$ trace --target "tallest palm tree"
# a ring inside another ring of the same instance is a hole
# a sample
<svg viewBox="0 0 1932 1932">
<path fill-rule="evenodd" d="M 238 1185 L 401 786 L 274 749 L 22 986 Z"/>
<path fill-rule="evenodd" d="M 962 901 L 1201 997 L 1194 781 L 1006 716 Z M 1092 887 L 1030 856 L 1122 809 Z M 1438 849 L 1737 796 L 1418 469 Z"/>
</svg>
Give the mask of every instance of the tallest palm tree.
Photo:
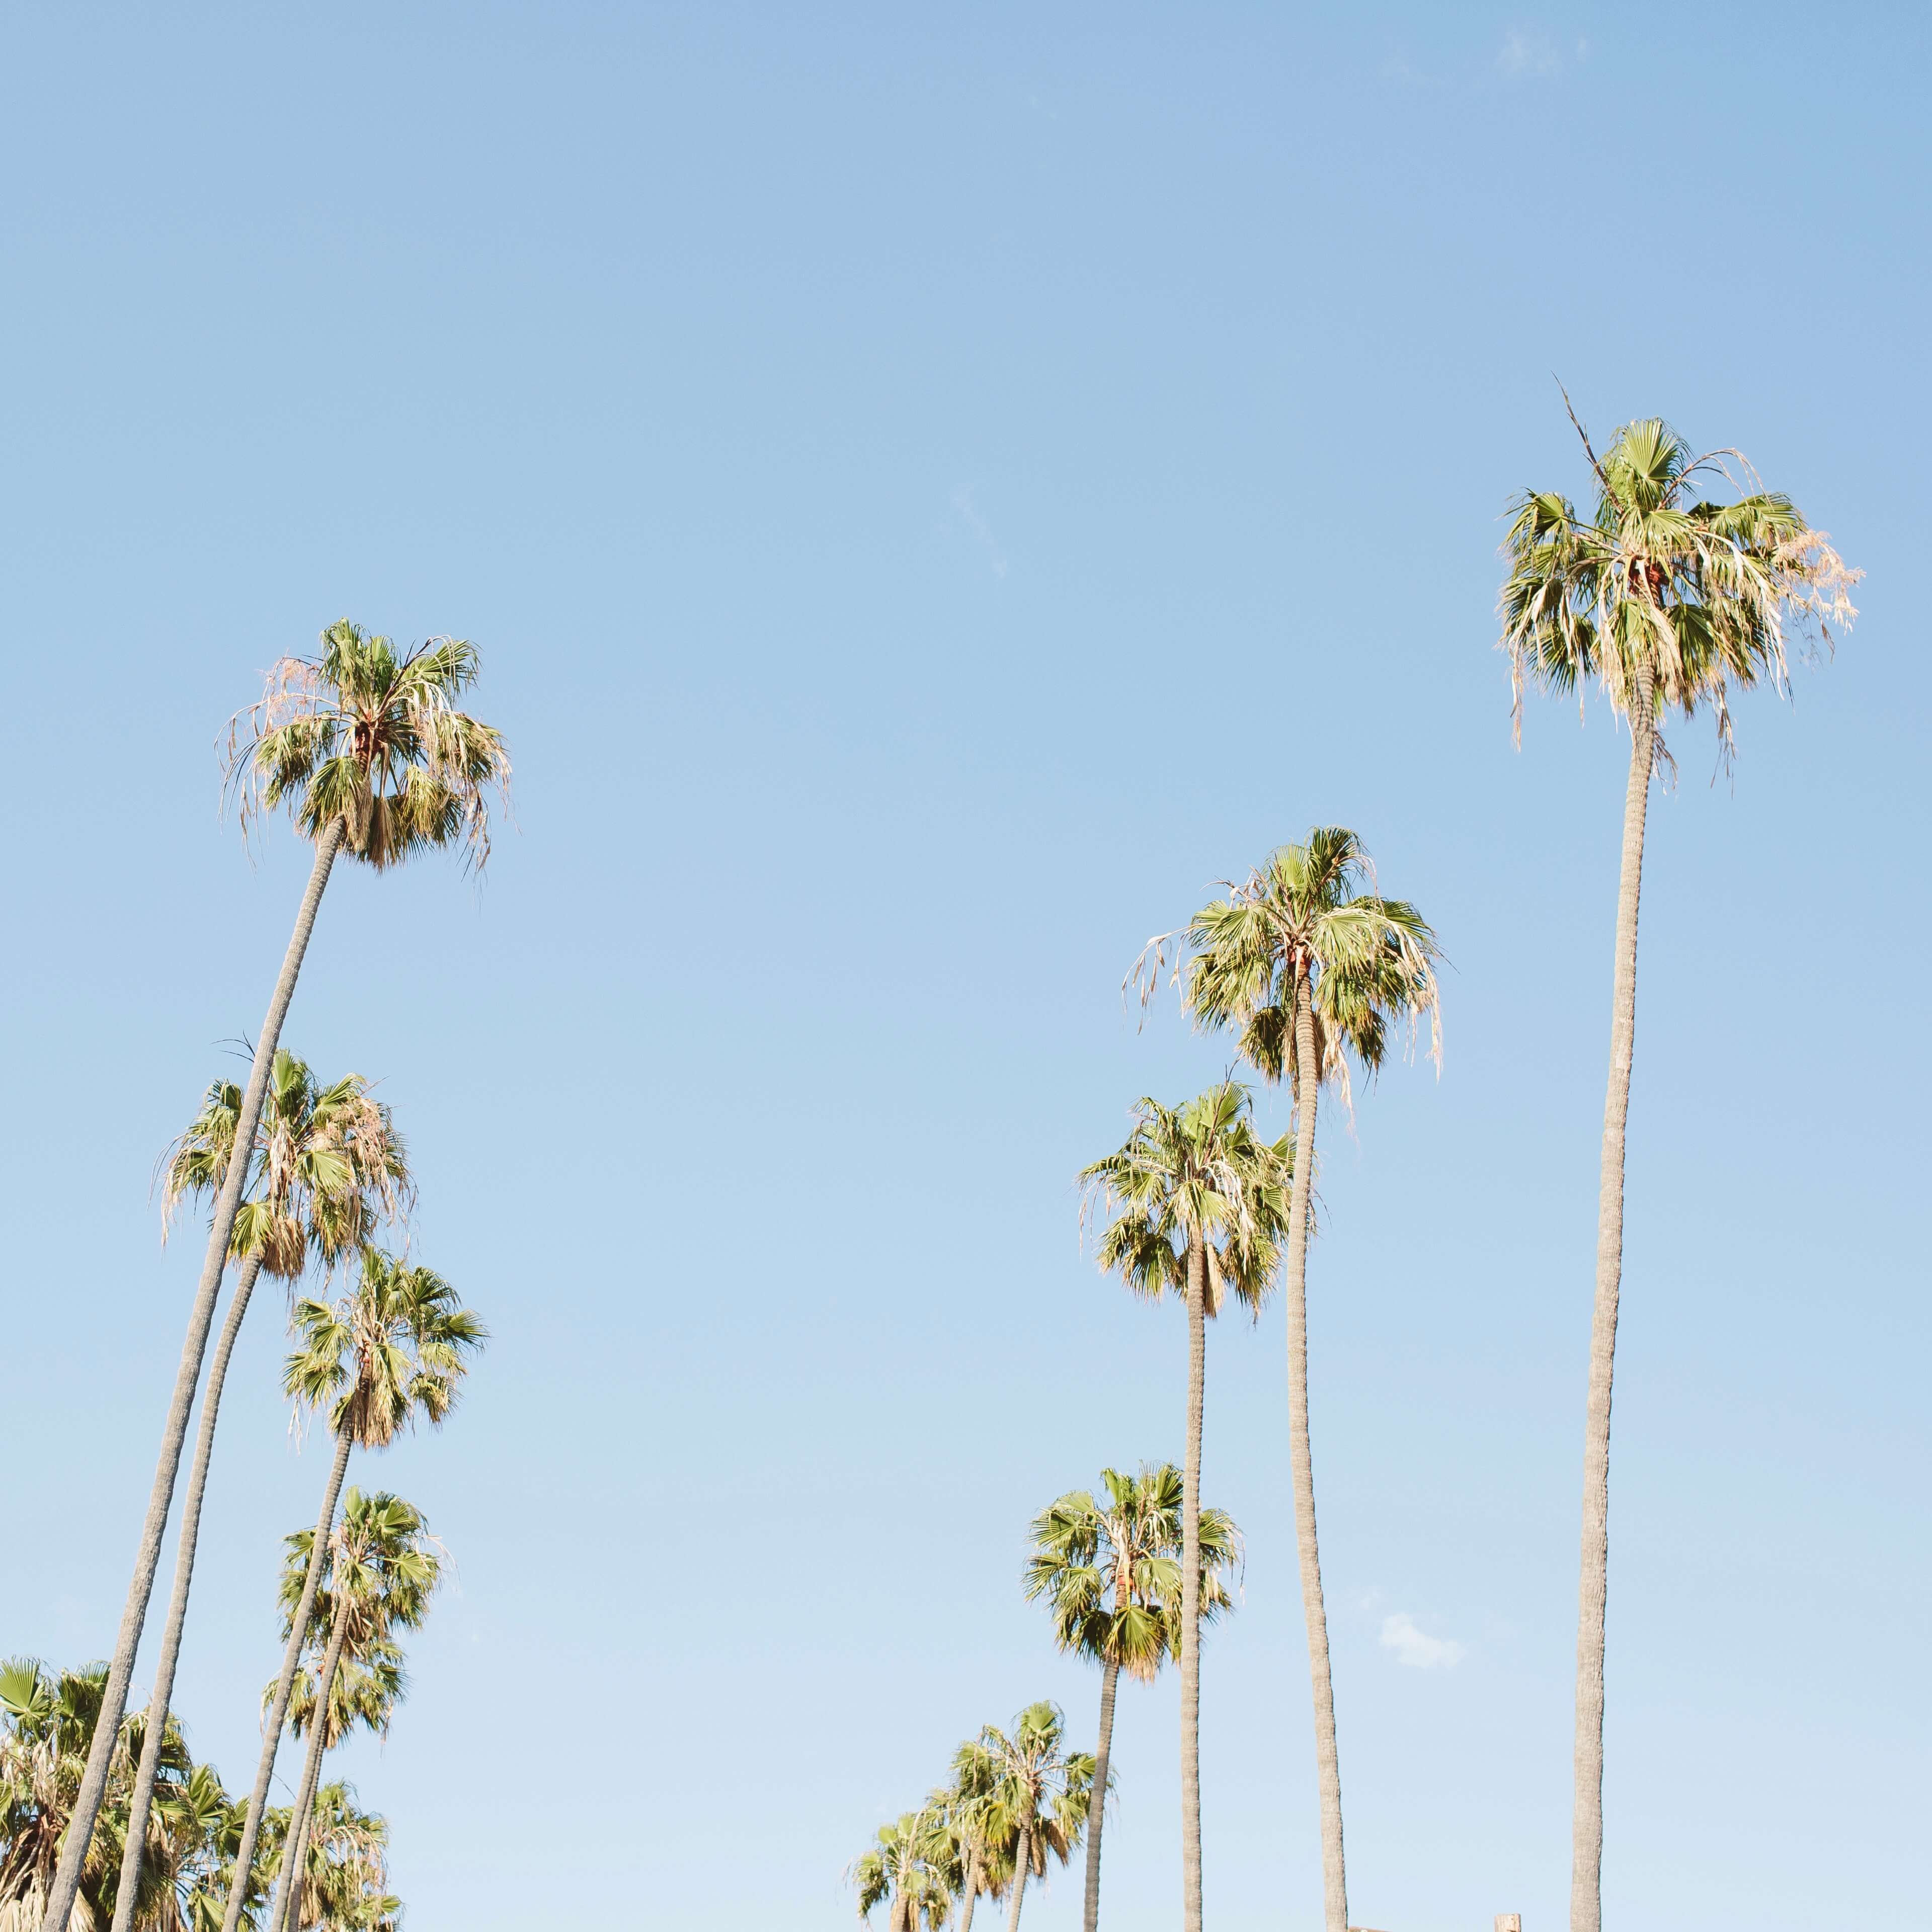
<svg viewBox="0 0 1932 1932">
<path fill-rule="evenodd" d="M 344 620 L 323 633 L 316 657 L 284 658 L 270 674 L 262 699 L 231 727 L 229 770 L 246 824 L 256 812 L 287 806 L 315 851 L 311 872 L 256 1046 L 233 1136 L 236 1147 L 254 1147 L 275 1053 L 323 892 L 340 854 L 382 870 L 428 847 L 460 846 L 479 866 L 488 854 L 488 790 L 506 786 L 511 766 L 501 736 L 456 707 L 478 670 L 475 649 L 463 640 L 438 638 L 405 652 Z M 181 1357 L 122 1622 L 104 1691 L 102 1708 L 44 1917 L 45 1932 L 66 1932 L 100 1808 L 153 1586 L 200 1376 L 249 1162 L 230 1160 L 215 1202 L 208 1246 Z"/>
<path fill-rule="evenodd" d="M 1822 532 L 1810 530 L 1787 496 L 1756 490 L 1728 503 L 1693 498 L 1700 476 L 1724 477 L 1724 452 L 1700 458 L 1660 419 L 1624 425 L 1600 459 L 1578 424 L 1595 483 L 1596 506 L 1586 520 L 1560 494 L 1527 492 L 1518 500 L 1504 550 L 1509 567 L 1498 606 L 1518 709 L 1526 682 L 1567 695 L 1595 684 L 1631 733 L 1615 938 L 1611 1048 L 1601 1147 L 1594 1306 L 1587 1391 L 1574 1770 L 1572 1932 L 1600 1932 L 1609 1456 L 1613 1368 L 1622 1258 L 1626 1132 L 1634 1048 L 1638 920 L 1648 790 L 1654 771 L 1668 758 L 1658 728 L 1664 715 L 1713 712 L 1723 758 L 1732 750 L 1730 693 L 1766 682 L 1786 688 L 1786 628 L 1826 644 L 1856 616 L 1848 595 L 1855 581 Z"/>
</svg>

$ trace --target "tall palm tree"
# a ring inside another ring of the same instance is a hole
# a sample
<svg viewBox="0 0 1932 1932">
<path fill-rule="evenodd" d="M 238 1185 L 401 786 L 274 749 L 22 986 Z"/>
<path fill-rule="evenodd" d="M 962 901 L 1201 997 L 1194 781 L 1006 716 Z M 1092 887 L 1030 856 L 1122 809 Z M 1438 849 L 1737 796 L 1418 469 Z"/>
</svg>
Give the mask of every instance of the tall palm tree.
<svg viewBox="0 0 1932 1932">
<path fill-rule="evenodd" d="M 1502 646 L 1510 661 L 1518 731 L 1525 684 L 1567 695 L 1595 685 L 1630 731 L 1615 942 L 1610 1060 L 1601 1148 L 1594 1306 L 1587 1393 L 1574 1769 L 1572 1932 L 1598 1932 L 1600 1924 L 1604 1636 L 1606 1598 L 1609 1440 L 1622 1252 L 1625 1141 L 1634 1047 L 1638 922 L 1648 798 L 1652 772 L 1668 758 L 1658 728 L 1663 714 L 1712 712 L 1722 760 L 1732 751 L 1730 694 L 1768 682 L 1782 693 L 1787 686 L 1786 629 L 1828 646 L 1856 616 L 1849 595 L 1858 577 L 1784 495 L 1754 489 L 1726 503 L 1695 496 L 1700 478 L 1730 481 L 1724 451 L 1700 457 L 1661 420 L 1624 424 L 1600 459 L 1579 423 L 1597 499 L 1587 520 L 1560 494 L 1526 492 L 1517 499 L 1504 549 L 1509 570 L 1499 598 Z"/>
<path fill-rule="evenodd" d="M 1294 1096 L 1294 1181 L 1286 1232 L 1285 1270 L 1292 1479 L 1315 1720 L 1326 1932 L 1346 1932 L 1348 1920 L 1339 1755 L 1316 1513 L 1308 1399 L 1306 1272 L 1318 1091 L 1327 1083 L 1351 1106 L 1350 1058 L 1373 1075 L 1385 1060 L 1391 1028 L 1414 1030 L 1426 1013 L 1432 1026 L 1432 1055 L 1440 1063 L 1439 1006 L 1435 936 L 1412 905 L 1370 891 L 1373 869 L 1355 834 L 1340 827 L 1316 827 L 1304 844 L 1282 846 L 1228 896 L 1198 911 L 1183 932 L 1153 941 L 1138 969 L 1150 992 L 1170 940 L 1178 938 L 1174 973 L 1191 954 L 1185 997 L 1201 1025 L 1237 1028 L 1241 1053 L 1270 1082 L 1288 1081 Z"/>
<path fill-rule="evenodd" d="M 1178 1644 L 1180 1682 L 1184 1916 L 1184 1932 L 1200 1932 L 1202 1902 L 1198 1736 L 1202 1553 L 1199 1484 L 1204 1394 L 1205 1321 L 1219 1312 L 1228 1290 L 1258 1311 L 1275 1268 L 1292 1188 L 1300 1178 L 1288 1141 L 1267 1143 L 1254 1130 L 1246 1090 L 1226 1081 L 1175 1109 L 1144 1097 L 1135 1107 L 1136 1128 L 1122 1148 L 1082 1171 L 1090 1205 L 1097 1198 L 1111 1217 L 1099 1241 L 1098 1261 L 1142 1296 L 1156 1300 L 1171 1292 L 1183 1298 L 1189 1322 L 1190 1364 L 1183 1502 Z"/>
<path fill-rule="evenodd" d="M 1058 1648 L 1099 1664 L 1102 1670 L 1100 1726 L 1086 1836 L 1084 1932 L 1097 1928 L 1102 1837 L 1118 1678 L 1122 1671 L 1142 1682 L 1152 1682 L 1174 1648 L 1180 1613 L 1184 1477 L 1180 1468 L 1143 1464 L 1138 1477 L 1103 1468 L 1104 1502 L 1086 1490 L 1066 1492 L 1034 1520 L 1024 1587 L 1028 1600 L 1047 1598 Z M 1201 1510 L 1197 1536 L 1201 1568 L 1197 1589 L 1203 1624 L 1232 1606 L 1222 1575 L 1240 1562 L 1240 1538 L 1232 1518 L 1218 1509 Z"/>
<path fill-rule="evenodd" d="M 1064 1750 L 1064 1718 L 1058 1707 L 1044 1700 L 1021 1711 L 1010 1735 L 989 1726 L 982 1733 L 982 1743 L 992 1760 L 995 1777 L 991 1807 L 1015 1846 L 1007 1932 L 1018 1932 L 1025 1886 L 1030 1877 L 1046 1878 L 1049 1855 L 1064 1865 L 1069 1862 L 1085 1828 L 1096 1768 L 1091 1754 Z"/>
<path fill-rule="evenodd" d="M 323 632 L 317 657 L 284 659 L 271 672 L 263 699 L 231 728 L 230 771 L 241 793 L 243 818 L 287 803 L 315 850 L 311 873 L 256 1045 L 236 1128 L 236 1144 L 253 1148 L 280 1032 L 331 869 L 341 851 L 380 870 L 430 846 L 462 846 L 477 866 L 488 856 L 487 790 L 506 786 L 511 766 L 500 735 L 457 709 L 455 702 L 476 676 L 477 655 L 467 642 L 440 638 L 405 652 L 344 620 Z M 104 1694 L 104 1722 L 96 1731 L 48 1904 L 50 1928 L 65 1928 L 78 1893 L 143 1627 L 248 1165 L 231 1162 L 216 1196 L 207 1248 L 176 1378 L 135 1563 Z"/>
<path fill-rule="evenodd" d="M 146 1830 L 196 1559 L 199 1525 L 226 1370 L 258 1276 L 264 1272 L 292 1286 L 314 1258 L 328 1268 L 371 1238 L 380 1219 L 405 1212 L 412 1196 L 406 1151 L 386 1107 L 374 1100 L 359 1074 L 322 1087 L 304 1061 L 278 1048 L 257 1134 L 254 1182 L 236 1216 L 230 1249 L 238 1263 L 231 1305 L 208 1368 L 194 1460 L 184 1497 L 175 1575 L 133 1794 L 112 1932 L 130 1932 L 146 1842 Z M 218 1080 L 207 1090 L 200 1114 L 162 1156 L 164 1232 L 184 1198 L 218 1193 L 232 1153 L 244 1096 L 235 1082 Z"/>
<path fill-rule="evenodd" d="M 888 1906 L 886 1932 L 937 1932 L 947 1918 L 951 1896 L 958 1888 L 957 1849 L 942 1808 L 929 1800 L 926 1805 L 880 1828 L 873 1846 L 851 1866 L 848 1876 L 857 1888 L 858 1916 L 863 1925 L 881 1904 Z"/>
<path fill-rule="evenodd" d="M 364 1664 L 393 1650 L 393 1633 L 419 1627 L 441 1576 L 441 1558 L 419 1510 L 390 1492 L 368 1494 L 352 1487 L 344 1501 L 342 1519 L 331 1540 L 326 1646 L 314 1688 L 304 1770 L 298 1790 L 280 1886 L 270 1920 L 270 1932 L 291 1931 L 302 1922 L 292 1875 L 302 1870 L 322 1756 L 361 1714 L 352 1706 L 339 1724 L 334 1690 L 344 1654 L 361 1654 Z M 296 1564 L 306 1571 L 310 1550 L 298 1546 L 285 1573 L 285 1597 Z M 386 1729 L 393 1695 L 384 1699 L 380 1678 L 376 1682 L 381 1728 Z"/>
<path fill-rule="evenodd" d="M 370 1246 L 363 1250 L 362 1276 L 356 1292 L 333 1304 L 307 1298 L 297 1304 L 293 1322 L 301 1344 L 285 1363 L 284 1388 L 314 1410 L 328 1408 L 335 1447 L 320 1513 L 310 1546 L 302 1601 L 291 1620 L 238 1854 L 237 1872 L 224 1919 L 224 1932 L 236 1932 L 253 1862 L 271 1777 L 317 1592 L 336 1507 L 352 1448 L 385 1448 L 418 1416 L 440 1427 L 457 1397 L 470 1354 L 486 1340 L 488 1331 L 447 1281 L 426 1267 L 411 1266 Z"/>
</svg>

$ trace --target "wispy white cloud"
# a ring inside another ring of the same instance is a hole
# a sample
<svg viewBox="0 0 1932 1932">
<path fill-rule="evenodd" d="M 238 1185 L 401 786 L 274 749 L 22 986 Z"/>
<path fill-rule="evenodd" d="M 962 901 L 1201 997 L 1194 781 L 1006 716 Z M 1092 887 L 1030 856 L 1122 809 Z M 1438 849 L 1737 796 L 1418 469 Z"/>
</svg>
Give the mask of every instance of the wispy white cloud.
<svg viewBox="0 0 1932 1932">
<path fill-rule="evenodd" d="M 1379 1640 L 1382 1646 L 1393 1652 L 1399 1664 L 1422 1670 L 1452 1667 L 1466 1654 L 1464 1646 L 1455 1640 L 1430 1636 L 1421 1630 L 1409 1612 L 1395 1612 L 1384 1618 Z"/>
<path fill-rule="evenodd" d="M 992 528 L 976 506 L 970 486 L 962 485 L 952 494 L 952 508 L 984 550 L 994 576 L 1004 580 L 1007 571 L 1006 559 Z"/>
<path fill-rule="evenodd" d="M 1513 28 L 1505 32 L 1496 60 L 1497 68 L 1506 75 L 1527 78 L 1552 77 L 1583 59 L 1588 52 L 1588 42 L 1580 38 L 1568 47 L 1544 28 Z"/>
</svg>

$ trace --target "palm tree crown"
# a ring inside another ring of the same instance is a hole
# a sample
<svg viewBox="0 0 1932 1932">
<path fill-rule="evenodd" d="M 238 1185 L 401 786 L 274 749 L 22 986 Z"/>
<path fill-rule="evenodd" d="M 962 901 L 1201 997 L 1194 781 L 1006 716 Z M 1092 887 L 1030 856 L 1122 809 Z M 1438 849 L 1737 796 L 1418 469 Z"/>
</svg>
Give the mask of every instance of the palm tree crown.
<svg viewBox="0 0 1932 1932">
<path fill-rule="evenodd" d="M 332 1430 L 366 1448 L 385 1448 L 417 1414 L 440 1426 L 457 1398 L 470 1354 L 486 1340 L 488 1330 L 476 1316 L 463 1307 L 453 1286 L 427 1267 L 410 1265 L 372 1246 L 364 1249 L 362 1280 L 356 1292 L 332 1304 L 310 1297 L 298 1302 L 292 1319 L 299 1345 L 284 1364 L 286 1391 L 315 1409 L 329 1405 Z"/>
<path fill-rule="evenodd" d="M 1768 680 L 1782 692 L 1786 681 L 1786 627 L 1828 646 L 1856 616 L 1849 592 L 1862 573 L 1847 569 L 1823 532 L 1811 529 L 1786 495 L 1755 490 L 1728 503 L 1690 497 L 1700 477 L 1730 476 L 1724 464 L 1736 451 L 1699 454 L 1664 421 L 1648 418 L 1620 427 L 1600 459 L 1583 435 L 1598 491 L 1594 512 L 1587 520 L 1559 493 L 1526 491 L 1518 498 L 1503 551 L 1510 567 L 1498 599 L 1502 648 L 1510 657 L 1518 722 L 1525 683 L 1564 694 L 1595 682 L 1619 714 L 1674 710 L 1687 717 L 1708 702 L 1726 755 L 1732 745 L 1729 692 Z"/>
<path fill-rule="evenodd" d="M 353 1072 L 325 1088 L 304 1062 L 280 1048 L 273 1058 L 247 1198 L 238 1210 L 230 1251 L 236 1256 L 259 1255 L 262 1271 L 287 1282 L 299 1279 L 312 1255 L 331 1268 L 369 1241 L 380 1220 L 406 1216 L 415 1196 L 405 1147 L 386 1106 L 373 1099 L 366 1078 Z M 184 1198 L 217 1192 L 232 1155 L 243 1096 L 238 1084 L 218 1080 L 208 1088 L 196 1118 L 164 1152 L 160 1165 L 164 1233 Z"/>
<path fill-rule="evenodd" d="M 1064 1749 L 1064 1714 L 1052 1702 L 1042 1700 L 1019 1712 L 1010 1735 L 988 1725 L 980 1739 L 992 1761 L 993 1784 L 989 1808 L 1003 1828 L 998 1835 L 1017 1840 L 1016 1884 L 1046 1874 L 1049 1853 L 1064 1865 L 1080 1844 L 1086 1825 L 1095 1765 L 1091 1754 Z"/>
<path fill-rule="evenodd" d="M 1138 970 L 1150 993 L 1169 938 L 1180 938 L 1179 957 L 1189 955 L 1185 998 L 1200 1025 L 1236 1028 L 1240 1053 L 1267 1079 L 1300 1090 L 1296 1000 L 1298 987 L 1305 987 L 1313 1024 L 1315 1072 L 1350 1104 L 1349 1055 L 1372 1075 L 1386 1058 L 1390 1022 L 1407 1021 L 1412 1033 L 1425 1012 L 1431 1020 L 1432 1057 L 1440 1064 L 1440 1007 L 1435 966 L 1439 955 L 1433 933 L 1413 905 L 1373 892 L 1372 866 L 1356 835 L 1343 827 L 1315 827 L 1302 843 L 1284 844 L 1225 897 L 1201 909 L 1180 934 L 1152 941 Z"/>
<path fill-rule="evenodd" d="M 1104 1502 L 1085 1490 L 1064 1494 L 1034 1520 L 1024 1588 L 1028 1599 L 1047 1598 L 1059 1648 L 1102 1664 L 1111 1662 L 1141 1681 L 1152 1681 L 1165 1661 L 1178 1651 L 1184 1473 L 1177 1466 L 1143 1466 L 1138 1477 L 1103 1469 Z M 1201 1616 L 1208 1622 L 1232 1606 L 1222 1575 L 1239 1563 L 1242 1541 L 1232 1518 L 1224 1510 L 1203 1508 L 1200 1518 Z"/>
<path fill-rule="evenodd" d="M 863 1924 L 881 1903 L 888 1906 L 887 1932 L 934 1932 L 946 1922 L 952 1896 L 960 1888 L 957 1844 L 941 1806 L 930 1800 L 926 1805 L 880 1828 L 872 1847 L 854 1863 L 848 1875 L 857 1888 L 858 1916 Z"/>
<path fill-rule="evenodd" d="M 1217 1314 L 1229 1286 L 1246 1306 L 1258 1310 L 1267 1292 L 1286 1221 L 1293 1166 L 1293 1145 L 1287 1138 L 1268 1143 L 1254 1130 L 1248 1090 L 1233 1082 L 1225 1082 L 1176 1108 L 1144 1096 L 1134 1107 L 1135 1129 L 1121 1148 L 1083 1168 L 1079 1179 L 1112 1215 L 1100 1239 L 1097 1258 L 1104 1270 L 1118 1274 L 1138 1294 L 1156 1300 L 1166 1293 L 1185 1295 L 1190 1246 L 1199 1242 L 1205 1262 L 1204 1311 Z"/>
<path fill-rule="evenodd" d="M 301 832 L 314 842 L 339 820 L 346 850 L 379 870 L 397 864 L 424 848 L 461 843 L 474 866 L 485 864 L 490 850 L 486 790 L 506 790 L 512 767 L 501 734 L 457 709 L 454 703 L 477 676 L 478 655 L 467 641 L 440 637 L 405 650 L 343 620 L 324 631 L 317 656 L 283 658 L 269 673 L 263 698 L 230 725 L 229 778 L 240 790 L 244 818 L 290 803 Z"/>
</svg>

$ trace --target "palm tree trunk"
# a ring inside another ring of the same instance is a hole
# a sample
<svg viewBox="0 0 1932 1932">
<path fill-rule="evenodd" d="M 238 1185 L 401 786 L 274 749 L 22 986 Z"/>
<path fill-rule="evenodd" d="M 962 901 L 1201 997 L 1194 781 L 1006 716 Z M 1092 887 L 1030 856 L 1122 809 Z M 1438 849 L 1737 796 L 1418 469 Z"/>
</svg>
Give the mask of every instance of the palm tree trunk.
<svg viewBox="0 0 1932 1932">
<path fill-rule="evenodd" d="M 270 1932 L 283 1932 L 297 1925 L 299 1888 L 310 1819 L 326 1743 L 328 1700 L 345 1642 L 351 1603 L 349 1591 L 340 1588 L 328 1645 L 319 1679 L 303 1772 L 293 1808 L 280 1876 L 269 1920 Z"/>
<path fill-rule="evenodd" d="M 188 1423 L 275 1051 L 329 871 L 346 830 L 340 818 L 328 826 L 317 842 L 312 871 L 257 1045 L 236 1126 L 235 1148 L 214 1209 L 206 1255 L 182 1351 L 132 1576 L 93 1740 L 67 1828 L 44 1922 L 49 1932 L 65 1932 L 78 1895 L 82 1872 L 106 1789 L 110 1758 L 118 1737 L 173 1496 Z"/>
<path fill-rule="evenodd" d="M 264 1743 L 236 1856 L 224 1922 L 224 1932 L 236 1932 L 250 1883 L 254 1861 L 280 1738 L 316 1594 L 353 1438 L 346 1430 L 338 1436 L 323 1503 L 312 1542 L 302 1594 L 293 1620 L 272 1702 L 266 1718 Z"/>
<path fill-rule="evenodd" d="M 1653 682 L 1648 666 L 1641 668 L 1630 720 L 1632 743 L 1626 796 L 1616 926 L 1611 1052 L 1601 1150 L 1596 1274 L 1587 1395 L 1574 1757 L 1573 1869 L 1570 1912 L 1571 1932 L 1600 1932 L 1609 1466 L 1614 1356 L 1621 1281 L 1626 1134 L 1634 1046 L 1640 898 L 1648 788 L 1654 753 Z"/>
<path fill-rule="evenodd" d="M 245 1258 L 238 1274 L 230 1310 L 209 1367 L 193 1465 L 184 1496 L 172 1589 L 147 1719 L 146 1733 L 134 1784 L 111 1932 L 130 1932 L 145 1847 L 145 1840 L 195 1562 L 199 1525 L 225 1375 L 262 1264 L 259 1254 Z"/>
<path fill-rule="evenodd" d="M 1029 1872 L 1032 1853 L 1031 1832 L 1023 1827 L 1018 1835 L 1018 1854 L 1012 1884 L 1012 1902 L 1010 1909 L 1007 1932 L 1017 1932 L 1020 1921 L 1024 1889 Z"/>
<path fill-rule="evenodd" d="M 967 1867 L 958 1932 L 970 1932 L 976 1906 L 982 1870 L 980 1850 L 976 1841 L 973 1846 Z"/>
<path fill-rule="evenodd" d="M 1317 1759 L 1325 1932 L 1347 1932 L 1348 1919 L 1339 1757 L 1324 1600 L 1320 1568 L 1312 1476 L 1308 1378 L 1306 1270 L 1319 1069 L 1316 1064 L 1310 976 L 1304 965 L 1295 973 L 1294 1010 L 1297 1079 L 1297 1138 L 1286 1269 L 1286 1327 L 1291 1429 L 1291 1460 L 1298 1558 L 1311 1675 Z"/>
<path fill-rule="evenodd" d="M 1089 1798 L 1083 1932 L 1096 1932 L 1099 1906 L 1102 1833 L 1119 1667 L 1118 1661 L 1110 1658 L 1103 1664 L 1100 1724 L 1093 1788 Z"/>
<path fill-rule="evenodd" d="M 1200 1620 L 1199 1493 L 1204 1393 L 1206 1263 L 1202 1238 L 1197 1232 L 1190 1237 L 1186 1286 L 1190 1362 L 1184 1491 L 1180 1672 L 1184 1932 L 1200 1932 L 1202 1923 L 1202 1871 L 1199 1778 L 1199 1623 Z"/>
</svg>

